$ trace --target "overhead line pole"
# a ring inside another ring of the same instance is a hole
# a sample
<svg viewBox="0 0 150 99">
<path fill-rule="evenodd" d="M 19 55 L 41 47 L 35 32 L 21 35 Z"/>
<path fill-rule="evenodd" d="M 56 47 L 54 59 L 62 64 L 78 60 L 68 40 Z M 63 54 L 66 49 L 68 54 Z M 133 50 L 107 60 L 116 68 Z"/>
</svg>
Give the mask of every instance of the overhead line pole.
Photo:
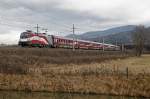
<svg viewBox="0 0 150 99">
<path fill-rule="evenodd" d="M 98 42 L 101 43 L 100 38 L 100 34 L 98 37 Z M 99 52 L 101 48 L 100 47 L 99 45 Z"/>
<path fill-rule="evenodd" d="M 75 41 L 74 43 L 75 39 L 75 27 L 73 23 L 73 29 L 72 27 L 73 31 L 73 51 L 75 51 L 75 43 L 74 45 Z"/>
<path fill-rule="evenodd" d="M 39 30 L 40 26 L 39 28 L 38 23 L 36 27 L 35 27 L 37 30 L 37 35 L 39 32 Z"/>
<path fill-rule="evenodd" d="M 116 39 L 115 46 L 115 50 L 117 50 L 117 44 L 118 46 L 117 41 Z"/>
<path fill-rule="evenodd" d="M 104 47 L 105 41 L 103 36 L 103 51 L 105 51 L 105 45 Z"/>
</svg>

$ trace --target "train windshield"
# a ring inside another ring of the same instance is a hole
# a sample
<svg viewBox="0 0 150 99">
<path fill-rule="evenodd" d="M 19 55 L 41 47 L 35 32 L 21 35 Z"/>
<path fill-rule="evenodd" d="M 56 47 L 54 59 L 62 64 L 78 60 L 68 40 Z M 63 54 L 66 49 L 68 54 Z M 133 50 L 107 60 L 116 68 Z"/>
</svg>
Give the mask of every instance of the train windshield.
<svg viewBox="0 0 150 99">
<path fill-rule="evenodd" d="M 29 38 L 31 34 L 26 32 L 22 32 L 24 33 L 21 33 L 20 38 Z"/>
</svg>

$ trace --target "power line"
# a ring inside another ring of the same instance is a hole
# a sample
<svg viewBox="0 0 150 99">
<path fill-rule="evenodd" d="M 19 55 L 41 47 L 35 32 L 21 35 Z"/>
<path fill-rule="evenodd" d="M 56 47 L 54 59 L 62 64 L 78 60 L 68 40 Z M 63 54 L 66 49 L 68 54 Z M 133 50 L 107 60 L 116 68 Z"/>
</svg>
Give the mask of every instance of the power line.
<svg viewBox="0 0 150 99">
<path fill-rule="evenodd" d="M 49 30 L 45 28 L 41 29 L 45 31 L 46 34 L 48 31 Z"/>
</svg>

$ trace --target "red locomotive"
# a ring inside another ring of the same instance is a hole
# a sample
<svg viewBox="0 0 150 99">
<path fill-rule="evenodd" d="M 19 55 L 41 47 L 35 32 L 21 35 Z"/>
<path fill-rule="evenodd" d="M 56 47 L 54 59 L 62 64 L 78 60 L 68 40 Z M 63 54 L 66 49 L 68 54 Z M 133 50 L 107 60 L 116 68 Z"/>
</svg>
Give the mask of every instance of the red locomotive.
<svg viewBox="0 0 150 99">
<path fill-rule="evenodd" d="M 81 40 L 78 39 L 74 40 L 72 38 L 68 38 L 51 35 L 47 35 L 46 33 L 34 33 L 31 31 L 27 30 L 26 32 L 21 33 L 20 37 L 19 44 L 20 45 L 24 47 L 25 46 L 40 47 L 45 47 L 60 48 L 73 48 L 74 45 L 74 48 L 79 49 L 101 49 L 105 48 L 105 50 L 119 50 L 119 46 L 114 45 L 110 44 L 94 42 L 91 41 Z"/>
</svg>

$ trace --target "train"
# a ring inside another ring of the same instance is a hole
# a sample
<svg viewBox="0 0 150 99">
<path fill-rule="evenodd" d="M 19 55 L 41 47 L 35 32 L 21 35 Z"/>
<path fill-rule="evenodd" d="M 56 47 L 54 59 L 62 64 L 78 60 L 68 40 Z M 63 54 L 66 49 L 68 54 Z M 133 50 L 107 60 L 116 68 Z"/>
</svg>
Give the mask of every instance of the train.
<svg viewBox="0 0 150 99">
<path fill-rule="evenodd" d="M 49 35 L 46 33 L 37 33 L 30 30 L 25 31 L 27 32 L 22 32 L 20 35 L 20 37 L 18 45 L 24 47 L 37 47 L 44 48 L 42 47 L 57 48 L 68 48 L 83 49 L 87 49 L 94 50 L 92 49 L 99 50 L 104 50 L 102 49 L 109 50 L 119 50 L 120 48 L 121 47 L 111 44 L 102 43 L 91 41 L 83 40 L 70 38 L 58 36 L 53 35 Z"/>
</svg>

